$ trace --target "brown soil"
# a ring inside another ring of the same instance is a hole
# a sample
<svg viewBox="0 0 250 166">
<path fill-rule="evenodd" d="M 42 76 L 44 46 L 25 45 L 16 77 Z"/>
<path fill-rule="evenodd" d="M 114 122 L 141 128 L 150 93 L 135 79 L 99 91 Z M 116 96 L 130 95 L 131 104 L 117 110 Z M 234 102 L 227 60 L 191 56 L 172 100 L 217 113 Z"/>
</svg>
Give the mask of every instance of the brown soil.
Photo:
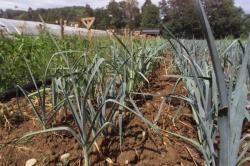
<svg viewBox="0 0 250 166">
<path fill-rule="evenodd" d="M 129 113 L 125 115 L 125 122 L 123 126 L 124 131 L 122 147 L 120 147 L 119 136 L 119 132 L 115 129 L 109 130 L 109 134 L 104 137 L 100 137 L 97 142 L 101 151 L 99 153 L 95 147 L 90 154 L 90 161 L 91 165 L 109 165 L 111 162 L 114 165 L 136 165 L 141 166 L 146 165 L 151 166 L 155 165 L 178 166 L 192 166 L 196 164 L 201 166 L 203 162 L 202 157 L 193 147 L 179 139 L 164 132 L 162 139 L 145 125 L 141 120 Z M 31 118 L 16 124 L 12 124 L 11 128 L 4 126 L 0 127 L 0 166 L 23 166 L 28 159 L 34 158 L 38 160 L 38 165 L 50 165 L 48 166 L 60 165 L 60 156 L 66 153 L 70 153 L 69 161 L 68 165 L 73 166 L 83 164 L 82 153 L 81 147 L 72 136 L 64 132 L 39 135 L 21 143 L 15 145 L 10 142 L 28 132 L 41 129 L 42 128 Z M 157 66 L 155 71 L 151 73 L 150 84 L 138 89 L 140 91 L 159 95 L 155 97 L 135 97 L 141 111 L 147 119 L 153 121 L 159 108 L 160 104 L 165 96 L 171 92 L 175 84 L 175 80 L 167 79 L 164 75 L 172 73 L 171 68 L 170 59 L 168 56 L 161 65 Z M 196 139 L 196 133 L 195 126 L 190 109 L 182 101 L 172 100 L 169 105 L 166 104 L 159 119 L 158 124 L 162 129 L 166 129 L 188 137 Z M 177 93 L 184 95 L 187 93 L 181 84 L 177 86 Z M 25 115 L 34 115 L 29 108 Z M 171 121 L 175 116 L 175 122 Z M 176 114 L 178 109 L 180 114 Z"/>
</svg>

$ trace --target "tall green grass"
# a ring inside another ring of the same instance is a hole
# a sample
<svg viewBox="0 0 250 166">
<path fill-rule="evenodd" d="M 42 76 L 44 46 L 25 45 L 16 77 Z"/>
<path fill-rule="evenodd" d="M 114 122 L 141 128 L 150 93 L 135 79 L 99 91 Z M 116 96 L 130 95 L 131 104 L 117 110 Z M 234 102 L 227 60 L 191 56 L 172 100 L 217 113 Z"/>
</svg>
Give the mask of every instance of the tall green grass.
<svg viewBox="0 0 250 166">
<path fill-rule="evenodd" d="M 54 53 L 58 52 L 58 49 L 55 45 L 53 41 L 48 33 L 43 33 L 38 36 L 27 36 L 17 35 L 10 38 L 0 38 L 0 69 L 1 73 L 0 78 L 0 93 L 4 92 L 9 89 L 14 88 L 16 84 L 24 85 L 32 81 L 28 74 L 28 70 L 23 57 L 24 56 L 29 64 L 30 67 L 35 78 L 40 81 L 43 79 L 44 68 L 45 68 L 50 58 Z M 61 51 L 65 51 L 65 53 L 70 54 L 69 62 L 73 62 L 82 55 L 86 51 L 90 52 L 89 56 L 93 57 L 94 50 L 99 49 L 104 55 L 108 56 L 109 51 L 108 47 L 112 42 L 108 38 L 104 37 L 95 38 L 89 42 L 86 38 L 75 36 L 67 36 L 62 39 L 57 38 L 57 44 Z M 56 66 L 62 63 L 62 58 L 54 58 L 52 66 Z M 51 67 L 48 72 L 48 75 L 52 73 L 54 69 Z M 72 52 L 73 49 L 76 52 Z"/>
</svg>

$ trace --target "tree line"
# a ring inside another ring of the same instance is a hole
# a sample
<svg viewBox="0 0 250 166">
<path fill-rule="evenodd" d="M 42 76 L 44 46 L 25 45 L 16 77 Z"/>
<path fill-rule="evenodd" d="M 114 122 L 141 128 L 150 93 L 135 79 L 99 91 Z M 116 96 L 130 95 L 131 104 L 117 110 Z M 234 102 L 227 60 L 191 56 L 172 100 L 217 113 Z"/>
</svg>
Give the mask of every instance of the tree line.
<svg viewBox="0 0 250 166">
<path fill-rule="evenodd" d="M 203 37 L 198 17 L 194 5 L 193 0 L 161 0 L 158 5 L 153 4 L 150 0 L 146 0 L 140 9 L 137 0 L 125 0 L 118 2 L 111 0 L 106 7 L 93 9 L 89 4 L 83 7 L 78 6 L 49 9 L 38 9 L 34 10 L 30 7 L 27 11 L 14 10 L 8 9 L 4 11 L 0 9 L 0 17 L 14 19 L 40 21 L 39 14 L 47 23 L 54 23 L 61 18 L 70 22 L 80 23 L 80 18 L 87 17 L 95 17 L 93 28 L 100 29 L 107 29 L 112 28 L 116 29 L 129 28 L 133 30 L 135 29 L 148 28 L 162 28 L 163 25 L 171 30 L 176 35 L 180 37 L 191 38 L 199 38 Z M 244 13 L 242 9 L 234 5 L 234 0 L 203 0 L 203 2 L 216 38 L 222 38 L 228 36 L 236 37 L 245 36 L 250 32 L 250 15 Z"/>
</svg>

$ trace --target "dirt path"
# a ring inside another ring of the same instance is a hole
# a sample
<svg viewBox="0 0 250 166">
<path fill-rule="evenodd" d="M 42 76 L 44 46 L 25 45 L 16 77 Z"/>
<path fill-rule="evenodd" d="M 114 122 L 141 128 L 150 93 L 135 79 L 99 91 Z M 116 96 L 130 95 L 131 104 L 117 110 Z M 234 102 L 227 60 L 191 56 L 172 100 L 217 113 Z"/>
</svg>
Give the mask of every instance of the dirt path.
<svg viewBox="0 0 250 166">
<path fill-rule="evenodd" d="M 124 130 L 126 131 L 122 150 L 121 154 L 119 148 L 119 137 L 113 135 L 103 141 L 101 145 L 103 153 L 112 158 L 113 161 L 119 165 L 129 163 L 132 165 L 144 166 L 145 165 L 152 165 L 185 166 L 194 165 L 195 161 L 200 166 L 202 162 L 201 157 L 194 148 L 180 140 L 169 135 L 165 134 L 162 141 L 159 136 L 148 130 L 148 128 L 143 124 L 141 120 L 133 116 L 129 121 Z M 140 90 L 143 92 L 159 95 L 150 99 L 140 100 L 139 102 L 143 103 L 140 110 L 148 120 L 153 121 L 163 99 L 163 97 L 171 92 L 175 84 L 175 80 L 170 80 L 165 77 L 166 74 L 173 74 L 171 70 L 173 69 L 170 63 L 170 59 L 168 56 L 156 69 L 151 75 L 150 79 L 150 84 Z M 191 117 L 191 112 L 185 104 L 180 101 L 175 100 L 170 103 L 170 105 L 166 104 L 160 117 L 158 124 L 162 129 L 166 129 L 183 135 L 192 138 L 196 139 L 196 132 L 194 128 L 194 123 Z M 177 88 L 176 94 L 185 94 L 186 92 L 181 83 Z M 179 108 L 179 114 L 176 118 L 175 123 L 171 122 Z"/>
<path fill-rule="evenodd" d="M 98 143 L 100 148 L 100 153 L 94 148 L 90 155 L 90 161 L 91 165 L 106 165 L 113 162 L 113 165 L 123 165 L 154 166 L 162 165 L 171 166 L 187 166 L 198 165 L 202 165 L 202 158 L 193 147 L 187 144 L 182 141 L 167 134 L 163 134 L 163 139 L 151 131 L 143 124 L 141 120 L 135 117 L 131 114 L 126 114 L 125 123 L 123 126 L 125 132 L 121 150 L 120 148 L 118 131 L 112 129 L 107 137 L 98 139 Z M 31 119 L 8 132 L 7 128 L 0 127 L 0 166 L 13 165 L 24 165 L 27 160 L 31 158 L 37 158 L 39 165 L 57 165 L 60 161 L 60 155 L 70 152 L 69 165 L 79 165 L 81 158 L 81 148 L 71 136 L 65 133 L 51 134 L 46 134 L 35 137 L 30 141 L 16 146 L 10 145 L 1 148 L 1 144 L 5 143 L 21 135 L 26 132 L 39 129 L 39 127 L 34 125 Z M 165 74 L 172 74 L 173 67 L 170 63 L 170 58 L 167 56 L 151 75 L 149 79 L 150 83 L 139 90 L 142 92 L 147 93 L 157 94 L 157 96 L 144 98 L 138 97 L 137 102 L 140 106 L 140 110 L 148 120 L 153 121 L 161 103 L 165 95 L 171 92 L 175 83 L 174 80 L 167 80 Z M 174 100 L 170 104 L 166 104 L 159 119 L 158 125 L 162 128 L 181 134 L 190 138 L 196 138 L 196 132 L 194 128 L 194 124 L 190 110 L 185 104 L 178 100 Z M 183 85 L 178 85 L 176 93 L 185 95 L 186 92 Z M 176 117 L 174 122 L 172 117 Z M 179 114 L 176 114 L 178 109 Z"/>
</svg>

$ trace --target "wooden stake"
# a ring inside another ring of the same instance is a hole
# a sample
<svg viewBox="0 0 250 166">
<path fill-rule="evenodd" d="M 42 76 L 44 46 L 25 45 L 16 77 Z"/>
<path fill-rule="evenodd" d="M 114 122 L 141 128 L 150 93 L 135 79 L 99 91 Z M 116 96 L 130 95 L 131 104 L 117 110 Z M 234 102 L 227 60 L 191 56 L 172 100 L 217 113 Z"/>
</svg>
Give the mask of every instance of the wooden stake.
<svg viewBox="0 0 250 166">
<path fill-rule="evenodd" d="M 113 34 L 115 31 L 114 29 L 108 29 L 106 30 L 108 35 L 110 39 L 112 38 Z"/>
<path fill-rule="evenodd" d="M 17 30 L 18 28 L 19 32 L 18 31 L 19 35 L 23 35 L 24 32 L 26 28 L 26 23 L 21 24 L 23 25 L 17 26 Z"/>
<path fill-rule="evenodd" d="M 68 21 L 66 20 L 63 21 L 64 26 L 67 26 Z"/>
<path fill-rule="evenodd" d="M 0 37 L 4 37 L 4 30 L 2 29 L 0 29 Z"/>
<path fill-rule="evenodd" d="M 65 37 L 64 36 L 64 28 L 63 21 L 64 20 L 60 19 L 60 23 L 61 33 L 61 38 Z"/>
<path fill-rule="evenodd" d="M 129 29 L 127 28 L 124 29 L 124 35 L 123 33 L 124 37 L 128 37 L 129 33 Z"/>
<path fill-rule="evenodd" d="M 40 25 L 37 25 L 37 29 L 39 33 L 43 32 L 45 28 L 44 27 L 42 24 L 38 24 Z"/>
</svg>

